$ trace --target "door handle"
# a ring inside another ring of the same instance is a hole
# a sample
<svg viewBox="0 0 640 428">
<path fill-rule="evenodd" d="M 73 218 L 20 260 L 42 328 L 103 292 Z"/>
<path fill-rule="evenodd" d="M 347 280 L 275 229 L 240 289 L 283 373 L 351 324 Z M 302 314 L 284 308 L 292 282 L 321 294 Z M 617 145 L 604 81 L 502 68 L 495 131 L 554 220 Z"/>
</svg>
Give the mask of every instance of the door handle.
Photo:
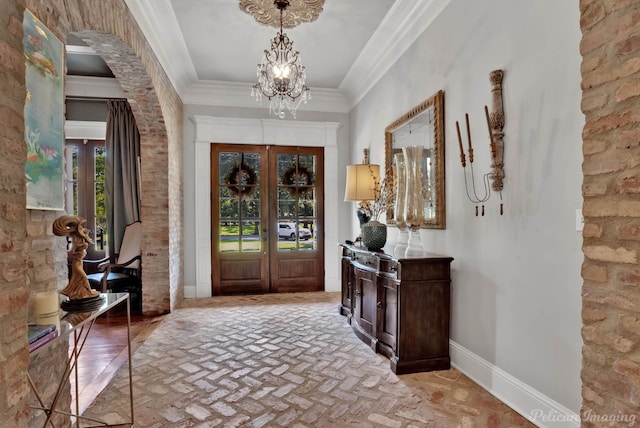
<svg viewBox="0 0 640 428">
<path fill-rule="evenodd" d="M 382 309 L 382 302 L 377 302 L 376 306 L 377 306 L 378 309 Z"/>
</svg>

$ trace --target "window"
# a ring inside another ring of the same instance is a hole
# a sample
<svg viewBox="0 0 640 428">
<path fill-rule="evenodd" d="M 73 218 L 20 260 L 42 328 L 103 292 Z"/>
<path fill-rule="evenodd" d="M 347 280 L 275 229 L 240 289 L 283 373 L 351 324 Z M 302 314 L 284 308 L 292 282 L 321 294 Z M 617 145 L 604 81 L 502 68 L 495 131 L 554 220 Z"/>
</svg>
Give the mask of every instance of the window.
<svg viewBox="0 0 640 428">
<path fill-rule="evenodd" d="M 65 146 L 65 209 L 67 214 L 81 216 L 87 220 L 85 224 L 94 243 L 87 251 L 89 259 L 101 258 L 108 254 L 106 237 L 107 227 L 105 196 L 105 163 L 106 157 L 105 142 L 101 140 L 67 140 Z"/>
</svg>

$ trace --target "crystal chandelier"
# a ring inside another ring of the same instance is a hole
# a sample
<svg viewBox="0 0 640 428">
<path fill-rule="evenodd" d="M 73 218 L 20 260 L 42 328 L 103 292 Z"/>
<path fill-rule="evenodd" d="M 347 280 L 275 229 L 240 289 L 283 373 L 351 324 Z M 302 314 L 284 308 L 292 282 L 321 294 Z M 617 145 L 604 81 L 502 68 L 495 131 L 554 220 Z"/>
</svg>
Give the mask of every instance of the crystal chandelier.
<svg viewBox="0 0 640 428">
<path fill-rule="evenodd" d="M 300 62 L 299 52 L 293 50 L 293 43 L 283 31 L 282 14 L 289 4 L 289 0 L 275 0 L 274 3 L 280 11 L 280 31 L 271 42 L 270 50 L 265 50 L 262 61 L 257 67 L 258 82 L 252 87 L 252 95 L 260 104 L 264 95 L 269 101 L 269 110 L 281 119 L 285 117 L 285 110 L 289 110 L 295 120 L 297 108 L 302 102 L 306 103 L 310 98 L 309 88 L 305 85 L 306 76 L 305 67 Z"/>
</svg>

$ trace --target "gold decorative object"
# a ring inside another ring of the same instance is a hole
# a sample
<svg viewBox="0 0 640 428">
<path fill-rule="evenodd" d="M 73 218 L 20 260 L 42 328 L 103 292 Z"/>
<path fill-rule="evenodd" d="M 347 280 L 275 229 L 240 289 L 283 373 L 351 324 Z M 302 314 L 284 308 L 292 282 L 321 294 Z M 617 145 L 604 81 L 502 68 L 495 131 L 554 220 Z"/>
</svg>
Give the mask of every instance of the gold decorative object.
<svg viewBox="0 0 640 428">
<path fill-rule="evenodd" d="M 83 262 L 88 246 L 92 242 L 88 234 L 88 229 L 82 226 L 86 219 L 78 216 L 65 215 L 56 219 L 53 224 L 53 233 L 57 236 L 69 236 L 71 239 L 71 248 L 68 253 L 72 268 L 70 280 L 68 284 L 60 293 L 74 300 L 94 297 L 100 294 L 97 290 L 91 289 L 86 274 L 83 269 Z"/>
<path fill-rule="evenodd" d="M 395 177 L 396 177 L 395 187 L 394 216 L 395 225 L 398 227 L 398 234 L 396 244 L 394 248 L 394 257 L 399 258 L 404 257 L 408 243 L 409 235 L 405 218 L 406 192 L 406 181 L 405 160 L 404 153 L 402 152 L 394 154 Z"/>
<path fill-rule="evenodd" d="M 419 231 L 424 221 L 424 203 L 422 191 L 422 163 L 424 148 L 422 145 L 402 147 L 402 152 L 404 156 L 406 180 L 405 185 L 406 191 L 404 211 L 404 219 L 406 226 L 410 231 L 407 247 L 405 251 L 405 257 L 419 257 L 423 256 L 424 251 Z"/>
<path fill-rule="evenodd" d="M 445 149 L 444 126 L 444 91 L 439 91 L 407 112 L 388 126 L 385 130 L 385 172 L 387 182 L 394 184 L 397 180 L 394 155 L 402 152 L 403 147 L 420 145 L 424 147 L 422 157 L 422 177 L 423 209 L 424 213 L 421 228 L 445 229 Z M 395 224 L 395 209 L 391 200 L 386 212 L 388 224 Z"/>
<path fill-rule="evenodd" d="M 289 0 L 290 4 L 283 16 L 282 26 L 288 29 L 293 28 L 302 23 L 312 22 L 318 19 L 319 15 L 323 10 L 324 0 Z M 239 5 L 241 10 L 254 17 L 256 21 L 260 24 L 277 28 L 280 26 L 280 13 L 273 6 L 275 1 L 271 0 L 240 0 Z"/>
</svg>

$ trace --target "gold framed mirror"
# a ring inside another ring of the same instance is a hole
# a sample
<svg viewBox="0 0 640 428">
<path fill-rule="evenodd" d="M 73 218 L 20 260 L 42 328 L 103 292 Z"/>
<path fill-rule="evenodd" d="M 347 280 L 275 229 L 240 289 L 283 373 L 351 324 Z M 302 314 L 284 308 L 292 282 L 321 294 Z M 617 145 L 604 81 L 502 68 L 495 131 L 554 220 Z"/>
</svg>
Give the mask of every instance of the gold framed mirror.
<svg viewBox="0 0 640 428">
<path fill-rule="evenodd" d="M 421 228 L 445 229 L 445 162 L 444 119 L 444 91 L 439 91 L 418 105 L 389 125 L 385 130 L 385 179 L 387 183 L 396 183 L 394 159 L 394 154 L 402 152 L 402 148 L 414 145 L 424 145 L 422 164 L 422 184 L 424 204 L 424 221 Z M 394 201 L 388 201 L 386 210 L 387 224 L 394 225 Z"/>
</svg>

